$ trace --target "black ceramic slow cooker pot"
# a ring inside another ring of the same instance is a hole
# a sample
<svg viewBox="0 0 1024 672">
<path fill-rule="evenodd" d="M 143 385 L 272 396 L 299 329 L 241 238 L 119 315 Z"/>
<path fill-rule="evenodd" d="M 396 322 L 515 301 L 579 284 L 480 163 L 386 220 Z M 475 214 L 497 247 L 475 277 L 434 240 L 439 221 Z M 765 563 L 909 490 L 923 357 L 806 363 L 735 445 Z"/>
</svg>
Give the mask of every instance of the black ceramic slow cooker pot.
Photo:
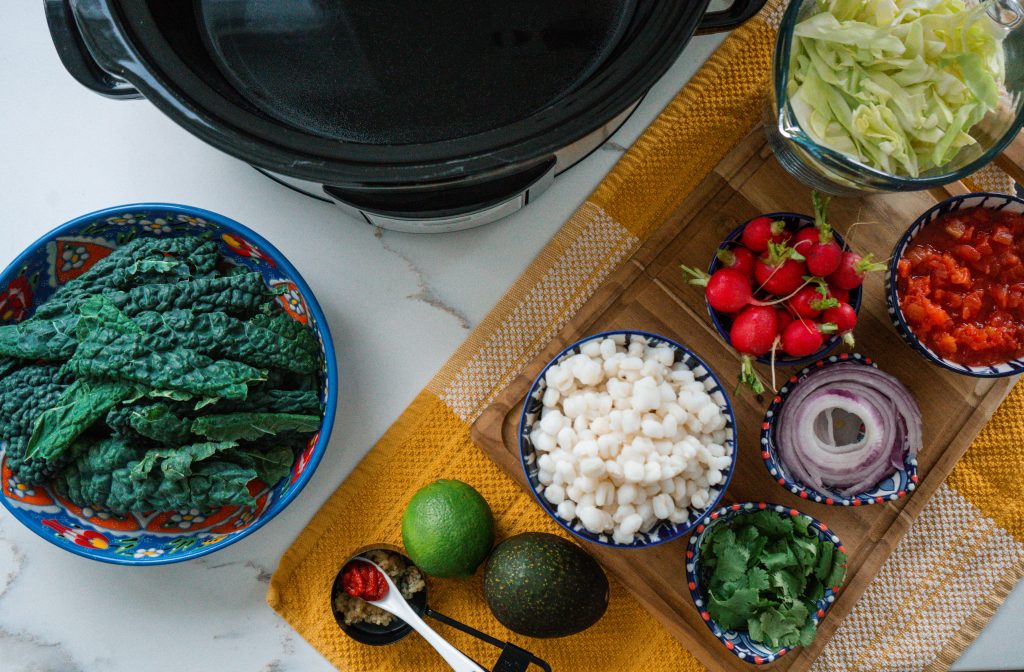
<svg viewBox="0 0 1024 672">
<path fill-rule="evenodd" d="M 517 210 L 548 185 L 555 174 L 573 164 L 610 135 L 696 33 L 732 29 L 754 14 L 765 0 L 735 0 L 727 10 L 708 12 L 706 0 L 224 0 L 45 0 L 49 27 L 64 65 L 79 82 L 103 95 L 122 98 L 145 97 L 196 136 L 288 185 L 347 208 L 375 225 L 410 231 L 448 231 L 486 223 Z"/>
</svg>

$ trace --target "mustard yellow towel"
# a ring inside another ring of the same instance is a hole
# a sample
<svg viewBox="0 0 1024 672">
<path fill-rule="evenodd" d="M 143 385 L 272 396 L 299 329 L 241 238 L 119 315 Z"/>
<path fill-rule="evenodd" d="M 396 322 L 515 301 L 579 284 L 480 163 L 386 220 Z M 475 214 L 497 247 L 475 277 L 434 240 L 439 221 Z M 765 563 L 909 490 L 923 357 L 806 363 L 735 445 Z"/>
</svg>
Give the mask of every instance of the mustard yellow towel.
<svg viewBox="0 0 1024 672">
<path fill-rule="evenodd" d="M 538 506 L 472 444 L 468 428 L 484 407 L 563 326 L 608 275 L 618 267 L 758 121 L 781 1 L 772 0 L 763 14 L 732 34 L 626 155 L 319 512 L 282 559 L 269 587 L 268 602 L 337 668 L 355 672 L 440 672 L 447 667 L 417 636 L 380 649 L 350 641 L 335 624 L 327 600 L 338 567 L 360 547 L 372 543 L 401 544 L 399 523 L 403 507 L 418 487 L 438 477 L 458 478 L 474 485 L 487 499 L 496 513 L 500 537 L 526 530 L 559 531 Z M 813 667 L 820 672 L 945 669 L 974 637 L 1024 570 L 1024 446 L 1024 390 L 1018 386 L 929 505 Z M 560 672 L 686 672 L 704 668 L 614 581 L 609 613 L 592 630 L 561 640 L 524 640 L 503 629 L 485 609 L 478 577 L 468 581 L 430 580 L 430 603 L 441 612 L 535 652 Z M 451 640 L 480 662 L 493 663 L 496 650 L 457 633 Z M 915 596 L 905 609 L 891 610 L 887 599 L 894 594 Z M 986 174 L 989 188 L 1001 183 L 998 173 Z"/>
</svg>

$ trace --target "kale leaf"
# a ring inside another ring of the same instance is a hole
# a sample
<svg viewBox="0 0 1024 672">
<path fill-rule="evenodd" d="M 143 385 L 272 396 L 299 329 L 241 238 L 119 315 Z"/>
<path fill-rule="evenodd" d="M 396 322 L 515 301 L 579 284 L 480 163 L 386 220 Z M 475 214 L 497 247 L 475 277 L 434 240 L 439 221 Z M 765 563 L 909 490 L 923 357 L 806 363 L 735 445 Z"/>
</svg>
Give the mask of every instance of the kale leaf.
<svg viewBox="0 0 1024 672">
<path fill-rule="evenodd" d="M 248 483 L 258 477 L 257 470 L 222 457 L 237 446 L 232 442 L 206 443 L 188 445 L 173 449 L 140 449 L 119 438 L 113 437 L 89 445 L 72 464 L 57 477 L 55 484 L 59 492 L 79 506 L 99 506 L 115 513 L 176 510 L 196 508 L 204 511 L 226 505 L 254 505 L 254 500 L 248 488 Z"/>
<path fill-rule="evenodd" d="M 65 463 L 65 459 L 48 460 L 26 458 L 25 451 L 36 420 L 48 409 L 57 404 L 68 385 L 65 377 L 56 365 L 31 365 L 20 369 L 0 379 L 0 439 L 7 441 L 6 453 L 8 465 L 21 480 L 30 483 L 42 483 Z"/>
<path fill-rule="evenodd" d="M 84 376 L 105 380 L 118 380 L 135 383 L 152 389 L 176 391 L 200 397 L 218 397 L 232 399 L 245 399 L 249 384 L 266 380 L 267 371 L 229 360 L 215 360 L 188 348 L 176 346 L 164 351 L 154 351 L 137 325 L 121 314 L 120 318 L 110 319 L 111 308 L 99 305 L 96 314 L 83 314 L 77 328 L 79 346 L 64 368 L 80 377 Z"/>
<path fill-rule="evenodd" d="M 219 415 L 206 415 L 195 419 L 191 428 L 192 432 L 208 439 L 218 441 L 247 440 L 252 441 L 267 435 L 274 435 L 285 432 L 311 433 L 319 428 L 321 419 L 319 415 L 304 415 L 281 413 L 235 413 Z"/>
<path fill-rule="evenodd" d="M 221 273 L 217 242 L 201 237 L 140 238 L 127 243 L 75 279 L 64 284 L 24 322 L 0 327 L 0 435 L 7 464 L 26 482 L 49 484 L 75 504 L 102 507 L 115 513 L 253 505 L 254 483 L 275 484 L 290 473 L 296 456 L 322 423 L 319 376 L 320 348 L 311 330 L 287 316 L 260 274 L 238 265 Z M 832 573 L 832 565 L 822 565 L 823 578 Z"/>
<path fill-rule="evenodd" d="M 109 411 L 113 406 L 134 393 L 135 386 L 123 383 L 77 380 L 65 389 L 55 404 L 44 411 L 35 421 L 24 454 L 26 460 L 39 460 L 46 463 L 56 461 L 76 439 Z"/>
<path fill-rule="evenodd" d="M 299 325 L 299 331 L 275 328 L 279 322 L 299 324 L 283 313 L 259 322 L 241 320 L 223 312 L 200 312 L 184 309 L 177 309 L 164 312 L 147 311 L 131 318 L 147 335 L 147 343 L 154 349 L 167 349 L 174 343 L 204 354 L 229 358 L 260 368 L 279 368 L 299 373 L 312 373 L 318 366 L 316 342 L 310 330 Z"/>
</svg>

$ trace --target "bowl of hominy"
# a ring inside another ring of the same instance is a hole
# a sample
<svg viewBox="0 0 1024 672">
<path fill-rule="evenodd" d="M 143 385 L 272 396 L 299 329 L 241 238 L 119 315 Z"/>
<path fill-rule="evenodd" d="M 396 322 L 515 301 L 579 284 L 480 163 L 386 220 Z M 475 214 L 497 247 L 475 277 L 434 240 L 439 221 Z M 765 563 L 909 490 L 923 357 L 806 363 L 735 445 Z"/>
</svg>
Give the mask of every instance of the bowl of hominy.
<svg viewBox="0 0 1024 672">
<path fill-rule="evenodd" d="M 537 501 L 560 526 L 580 538 L 603 545 L 620 548 L 642 548 L 661 544 L 686 534 L 721 501 L 733 473 L 737 446 L 734 414 L 727 393 L 707 364 L 689 349 L 663 336 L 632 330 L 601 332 L 573 343 L 551 360 L 537 376 L 524 402 L 519 429 L 520 454 L 524 472 Z"/>
</svg>

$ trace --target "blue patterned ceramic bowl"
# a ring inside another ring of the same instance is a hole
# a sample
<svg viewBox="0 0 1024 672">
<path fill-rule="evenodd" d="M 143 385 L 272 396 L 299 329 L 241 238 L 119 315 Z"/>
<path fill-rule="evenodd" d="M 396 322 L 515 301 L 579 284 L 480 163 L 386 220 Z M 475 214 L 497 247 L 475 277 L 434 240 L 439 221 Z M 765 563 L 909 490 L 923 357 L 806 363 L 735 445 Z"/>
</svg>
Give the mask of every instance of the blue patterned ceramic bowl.
<svg viewBox="0 0 1024 672">
<path fill-rule="evenodd" d="M 803 513 L 776 504 L 747 502 L 724 507 L 704 517 L 688 541 L 686 556 L 686 571 L 689 592 L 702 619 L 715 637 L 732 653 L 744 661 L 758 665 L 772 663 L 792 649 L 773 648 L 765 644 L 751 640 L 747 632 L 722 628 L 711 617 L 706 609 L 700 562 L 701 545 L 705 537 L 715 525 L 723 524 L 735 518 L 761 510 L 775 511 L 781 517 L 791 517 L 802 516 L 810 522 L 809 527 L 817 532 L 820 540 L 832 542 L 840 551 L 846 552 L 840 540 L 826 525 Z M 835 601 L 839 588 L 828 588 L 816 604 L 817 610 L 811 615 L 816 626 Z"/>
<path fill-rule="evenodd" d="M 897 243 L 890 258 L 885 279 L 885 290 L 890 318 L 897 331 L 906 343 L 929 362 L 960 374 L 975 377 L 990 378 L 1017 375 L 1024 372 L 1024 359 L 1017 359 L 989 366 L 970 366 L 957 363 L 941 356 L 921 343 L 908 324 L 901 308 L 895 279 L 899 262 L 905 250 L 923 228 L 944 214 L 973 207 L 983 207 L 996 210 L 1007 209 L 1012 212 L 1024 213 L 1024 199 L 1015 196 L 986 192 L 977 192 L 952 197 L 935 205 L 915 220 Z"/>
<path fill-rule="evenodd" d="M 918 478 L 916 457 L 907 456 L 904 460 L 904 466 L 865 492 L 848 496 L 826 490 L 817 490 L 794 480 L 786 471 L 778 458 L 776 439 L 775 420 L 787 398 L 803 379 L 813 371 L 842 362 L 848 362 L 878 368 L 872 360 L 856 353 L 832 355 L 809 366 L 789 378 L 773 399 L 765 415 L 760 434 L 761 456 L 771 476 L 780 485 L 801 498 L 828 505 L 847 506 L 861 506 L 900 499 L 916 489 Z"/>
<path fill-rule="evenodd" d="M 519 444 L 523 469 L 536 500 L 555 522 L 577 537 L 601 545 L 615 548 L 636 549 L 651 547 L 679 538 L 689 532 L 707 512 L 718 506 L 731 480 L 736 463 L 736 424 L 730 400 L 719 380 L 704 361 L 687 348 L 666 337 L 635 330 L 605 331 L 582 339 L 567 347 L 545 366 L 532 385 L 525 401 L 519 426 Z M 558 516 L 556 510 L 542 495 L 544 487 L 539 481 L 536 451 L 529 438 L 534 424 L 539 419 L 543 405 L 542 398 L 546 388 L 545 375 L 552 366 L 580 352 L 586 342 L 607 337 L 619 338 L 627 345 L 633 338 L 643 338 L 653 345 L 666 345 L 674 349 L 677 362 L 682 362 L 694 372 L 696 379 L 702 381 L 712 400 L 725 410 L 727 418 L 725 448 L 733 458 L 724 482 L 713 492 L 709 504 L 701 511 L 691 511 L 687 522 L 679 525 L 663 520 L 648 532 L 639 532 L 631 545 L 616 544 L 608 535 L 593 533 L 585 529 L 578 519 L 567 521 Z"/>
<path fill-rule="evenodd" d="M 775 356 L 775 364 L 785 366 L 798 366 L 810 363 L 822 357 L 833 350 L 842 340 L 840 335 L 833 335 L 827 339 L 821 349 L 808 357 L 798 358 L 791 358 L 780 352 Z M 794 232 L 806 227 L 814 225 L 814 218 L 806 215 L 788 212 L 776 212 L 760 216 L 785 222 L 787 230 Z M 714 326 L 723 340 L 731 345 L 729 333 L 731 325 L 730 316 L 716 311 L 705 301 L 707 311 Z M 716 251 L 732 249 L 737 246 L 746 222 L 729 233 Z M 863 288 L 859 287 L 850 292 L 849 303 L 858 314 L 862 302 Z M 709 276 L 723 266 L 715 254 L 708 269 Z M 834 239 L 845 250 L 849 249 L 838 232 L 834 232 Z M 771 364 L 772 360 L 769 354 L 755 359 L 762 364 Z"/>
<path fill-rule="evenodd" d="M 120 565 L 158 565 L 204 556 L 253 533 L 287 506 L 310 480 L 326 449 L 335 416 L 335 402 L 338 388 L 336 360 L 326 319 L 306 283 L 289 261 L 266 240 L 241 224 L 212 212 L 182 205 L 152 203 L 117 206 L 82 216 L 63 224 L 36 241 L 0 274 L 0 324 L 16 323 L 31 316 L 37 306 L 45 302 L 58 286 L 80 275 L 113 250 L 137 236 L 204 236 L 218 242 L 226 264 L 243 265 L 262 274 L 269 287 L 284 288 L 279 300 L 286 313 L 313 331 L 322 349 L 321 396 L 324 417 L 321 428 L 297 458 L 290 475 L 272 487 L 254 482 L 249 486 L 256 500 L 256 507 L 224 507 L 212 511 L 188 510 L 117 515 L 107 511 L 76 507 L 47 487 L 20 483 L 4 462 L 0 466 L 2 502 L 14 517 L 49 542 L 78 555 Z"/>
</svg>

